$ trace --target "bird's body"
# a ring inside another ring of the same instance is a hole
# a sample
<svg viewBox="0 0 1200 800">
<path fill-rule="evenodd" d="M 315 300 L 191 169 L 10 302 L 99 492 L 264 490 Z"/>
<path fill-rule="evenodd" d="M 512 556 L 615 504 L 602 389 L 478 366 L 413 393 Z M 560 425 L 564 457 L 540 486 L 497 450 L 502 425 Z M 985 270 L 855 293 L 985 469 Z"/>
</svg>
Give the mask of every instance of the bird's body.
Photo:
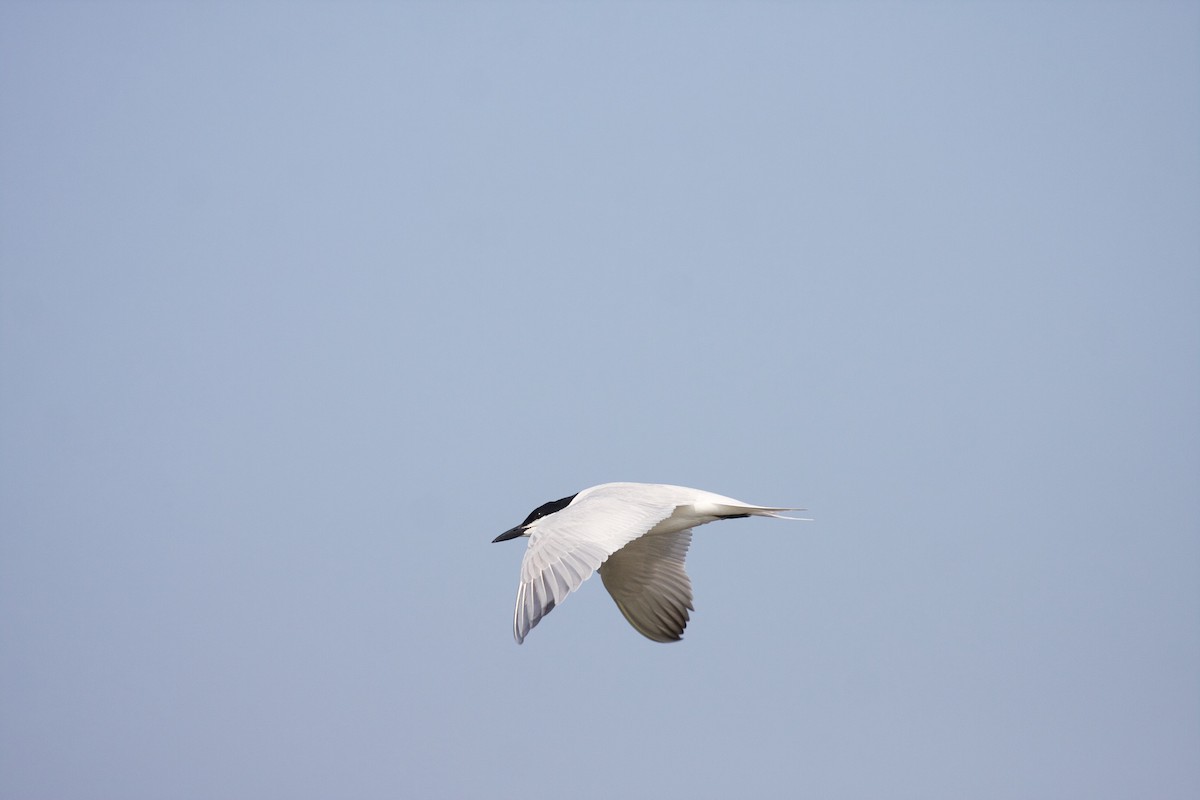
<svg viewBox="0 0 1200 800">
<path fill-rule="evenodd" d="M 522 523 L 497 537 L 494 542 L 525 536 L 531 539 L 522 563 L 514 617 L 514 635 L 518 643 L 550 611 L 598 569 L 605 586 L 627 620 L 639 633 L 657 642 L 679 641 L 693 608 L 691 585 L 684 564 L 694 526 L 718 520 L 751 516 L 781 517 L 780 512 L 800 509 L 759 506 L 701 490 L 663 484 L 606 483 L 538 507 Z"/>
</svg>

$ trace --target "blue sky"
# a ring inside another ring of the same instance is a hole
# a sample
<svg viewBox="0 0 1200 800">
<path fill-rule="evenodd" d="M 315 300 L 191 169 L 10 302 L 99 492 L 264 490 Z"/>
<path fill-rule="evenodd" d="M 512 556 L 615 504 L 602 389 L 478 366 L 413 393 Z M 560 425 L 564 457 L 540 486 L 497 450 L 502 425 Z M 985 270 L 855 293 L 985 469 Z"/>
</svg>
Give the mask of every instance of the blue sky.
<svg viewBox="0 0 1200 800">
<path fill-rule="evenodd" d="M 0 9 L 0 792 L 6 798 L 653 797 L 1193 798 L 1200 790 L 1200 10 L 1195 3 L 5 4 Z M 698 529 L 689 559 L 697 608 L 682 644 L 658 645 L 638 637 L 592 580 L 516 647 L 510 621 L 523 543 L 489 543 L 540 503 L 613 479 L 681 483 L 764 504 L 808 505 L 815 523 L 740 520 Z"/>
</svg>

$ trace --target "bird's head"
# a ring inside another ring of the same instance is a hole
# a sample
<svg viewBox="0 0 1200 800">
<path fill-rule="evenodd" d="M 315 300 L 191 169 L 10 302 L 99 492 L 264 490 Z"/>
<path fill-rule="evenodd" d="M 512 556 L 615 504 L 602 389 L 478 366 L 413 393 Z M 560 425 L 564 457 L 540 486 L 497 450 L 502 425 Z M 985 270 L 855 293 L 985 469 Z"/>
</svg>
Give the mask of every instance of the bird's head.
<svg viewBox="0 0 1200 800">
<path fill-rule="evenodd" d="M 563 498 L 545 503 L 532 511 L 520 525 L 516 526 L 501 534 L 493 540 L 493 543 L 509 540 L 523 536 L 529 536 L 532 532 L 532 528 L 539 519 L 559 511 L 568 506 L 577 495 L 572 495 Z"/>
</svg>

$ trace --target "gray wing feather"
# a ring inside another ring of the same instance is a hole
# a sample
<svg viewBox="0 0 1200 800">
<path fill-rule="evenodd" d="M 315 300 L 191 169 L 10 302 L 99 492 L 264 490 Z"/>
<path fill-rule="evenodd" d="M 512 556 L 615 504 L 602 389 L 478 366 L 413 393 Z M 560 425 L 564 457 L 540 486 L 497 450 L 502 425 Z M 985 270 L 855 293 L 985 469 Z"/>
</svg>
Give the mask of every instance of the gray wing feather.
<svg viewBox="0 0 1200 800">
<path fill-rule="evenodd" d="M 671 642 L 680 640 L 689 619 L 689 611 L 693 610 L 691 584 L 684 565 L 692 534 L 691 528 L 680 532 L 647 534 L 631 542 L 611 556 L 599 569 L 603 583 L 626 619 L 639 633 L 656 642 Z"/>
<path fill-rule="evenodd" d="M 574 548 L 568 548 L 569 542 L 552 542 L 542 542 L 536 550 L 531 546 L 522 569 L 522 581 L 518 587 L 514 620 L 514 635 L 518 643 L 522 643 L 529 631 L 571 592 L 578 588 L 608 557 L 608 553 L 601 547 L 588 543 L 575 543 Z"/>
</svg>

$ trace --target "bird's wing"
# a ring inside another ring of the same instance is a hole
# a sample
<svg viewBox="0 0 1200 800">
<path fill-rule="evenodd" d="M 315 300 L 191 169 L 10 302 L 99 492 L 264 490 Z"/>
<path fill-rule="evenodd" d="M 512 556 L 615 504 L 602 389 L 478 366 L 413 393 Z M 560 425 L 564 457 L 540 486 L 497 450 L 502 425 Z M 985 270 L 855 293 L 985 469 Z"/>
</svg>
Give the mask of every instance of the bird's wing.
<svg viewBox="0 0 1200 800">
<path fill-rule="evenodd" d="M 514 637 L 520 644 L 532 628 L 570 593 L 574 591 L 612 555 L 674 513 L 677 503 L 653 498 L 631 498 L 616 491 L 596 491 L 581 498 L 570 506 L 543 519 L 533 530 L 521 567 L 521 582 L 518 588 L 514 616 Z"/>
<path fill-rule="evenodd" d="M 684 563 L 691 540 L 692 529 L 669 533 L 653 533 L 641 536 L 614 553 L 599 569 L 603 583 L 626 619 L 639 633 L 656 642 L 672 642 L 680 639 L 689 619 L 689 611 L 693 609 L 691 584 Z"/>
</svg>

